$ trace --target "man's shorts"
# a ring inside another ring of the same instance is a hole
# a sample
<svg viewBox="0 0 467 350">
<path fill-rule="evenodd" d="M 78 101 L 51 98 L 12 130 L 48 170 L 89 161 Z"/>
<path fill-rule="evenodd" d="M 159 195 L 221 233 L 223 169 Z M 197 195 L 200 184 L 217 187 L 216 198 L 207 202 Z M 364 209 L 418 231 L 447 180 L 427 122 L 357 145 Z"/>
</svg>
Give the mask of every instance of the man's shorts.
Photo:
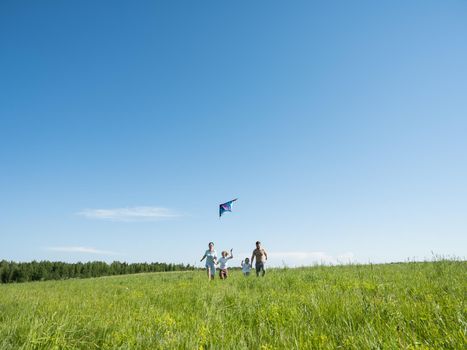
<svg viewBox="0 0 467 350">
<path fill-rule="evenodd" d="M 228 270 L 226 269 L 220 269 L 219 272 L 219 276 L 222 280 L 223 277 L 224 279 L 228 277 Z"/>
<path fill-rule="evenodd" d="M 205 268 L 210 270 L 210 274 L 211 276 L 215 276 L 216 268 L 214 263 L 213 262 L 211 263 L 206 262 Z"/>
<path fill-rule="evenodd" d="M 256 271 L 258 274 L 261 270 L 264 271 L 265 271 L 264 263 L 262 262 L 258 262 L 260 263 L 256 263 L 255 268 L 256 266 Z"/>
</svg>

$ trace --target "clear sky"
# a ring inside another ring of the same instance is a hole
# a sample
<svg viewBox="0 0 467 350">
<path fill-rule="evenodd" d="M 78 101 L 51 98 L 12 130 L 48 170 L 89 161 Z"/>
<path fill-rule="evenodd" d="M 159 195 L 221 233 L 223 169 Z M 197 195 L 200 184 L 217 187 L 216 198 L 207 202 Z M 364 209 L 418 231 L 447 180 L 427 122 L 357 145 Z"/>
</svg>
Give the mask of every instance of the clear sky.
<svg viewBox="0 0 467 350">
<path fill-rule="evenodd" d="M 0 258 L 24 261 L 35 259 L 75 261 L 101 260 L 197 262 L 212 239 L 218 250 L 234 248 L 235 264 L 251 253 L 258 238 L 270 254 L 272 264 L 302 264 L 343 261 L 378 262 L 431 258 L 432 253 L 466 258 L 467 250 L 467 1 L 42 1 L 2 0 L 0 10 Z M 239 197 L 233 212 L 218 219 L 218 203 Z"/>
</svg>

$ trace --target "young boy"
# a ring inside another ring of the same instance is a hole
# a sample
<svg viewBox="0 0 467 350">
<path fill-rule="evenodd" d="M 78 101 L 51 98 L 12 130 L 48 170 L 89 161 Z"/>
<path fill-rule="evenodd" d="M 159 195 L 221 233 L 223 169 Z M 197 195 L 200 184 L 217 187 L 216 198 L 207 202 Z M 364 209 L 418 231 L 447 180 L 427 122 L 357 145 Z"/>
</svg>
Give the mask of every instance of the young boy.
<svg viewBox="0 0 467 350">
<path fill-rule="evenodd" d="M 232 259 L 233 257 L 232 248 L 230 251 L 230 256 L 227 251 L 223 251 L 222 253 L 222 257 L 218 260 L 219 268 L 220 268 L 219 273 L 220 280 L 221 279 L 225 279 L 228 277 L 228 273 L 227 266 L 228 260 Z"/>
<path fill-rule="evenodd" d="M 250 263 L 250 262 L 249 258 L 245 258 L 245 260 L 241 262 L 242 271 L 244 276 L 248 276 L 250 275 L 250 271 L 252 267 Z"/>
</svg>

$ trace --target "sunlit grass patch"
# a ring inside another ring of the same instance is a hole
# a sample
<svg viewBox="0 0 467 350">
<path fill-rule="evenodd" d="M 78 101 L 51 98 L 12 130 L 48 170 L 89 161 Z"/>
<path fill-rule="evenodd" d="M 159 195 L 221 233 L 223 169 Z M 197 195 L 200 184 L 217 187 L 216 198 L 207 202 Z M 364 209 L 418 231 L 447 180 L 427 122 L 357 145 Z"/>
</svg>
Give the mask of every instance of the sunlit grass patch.
<svg viewBox="0 0 467 350">
<path fill-rule="evenodd" d="M 358 265 L 288 269 L 270 269 L 265 278 L 245 277 L 235 270 L 227 280 L 208 282 L 203 272 L 158 273 L 78 280 L 38 282 L 0 286 L 0 349 L 171 349 L 176 348 L 199 349 L 337 349 L 461 349 L 467 346 L 466 323 L 467 262 L 443 260 L 434 262 L 375 265 Z"/>
</svg>

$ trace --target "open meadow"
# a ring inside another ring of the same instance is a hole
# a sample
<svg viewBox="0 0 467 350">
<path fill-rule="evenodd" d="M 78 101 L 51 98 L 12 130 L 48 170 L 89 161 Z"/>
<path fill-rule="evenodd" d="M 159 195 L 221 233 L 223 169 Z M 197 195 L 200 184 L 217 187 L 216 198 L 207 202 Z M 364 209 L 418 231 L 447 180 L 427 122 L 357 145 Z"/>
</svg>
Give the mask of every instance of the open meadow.
<svg viewBox="0 0 467 350">
<path fill-rule="evenodd" d="M 465 349 L 467 345 L 466 327 L 467 261 L 445 261 L 375 265 L 320 266 L 292 269 L 269 269 L 265 278 L 243 277 L 239 271 L 232 271 L 228 280 L 208 282 L 202 271 L 145 274 L 87 279 L 0 285 L 0 349 L 7 349 L 292 349 Z"/>
</svg>

